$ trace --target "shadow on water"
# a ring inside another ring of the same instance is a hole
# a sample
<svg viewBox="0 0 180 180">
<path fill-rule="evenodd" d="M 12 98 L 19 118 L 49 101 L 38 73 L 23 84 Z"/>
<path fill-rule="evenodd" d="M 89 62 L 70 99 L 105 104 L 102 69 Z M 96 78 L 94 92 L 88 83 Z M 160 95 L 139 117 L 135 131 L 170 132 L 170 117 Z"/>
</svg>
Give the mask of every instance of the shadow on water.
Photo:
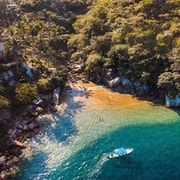
<svg viewBox="0 0 180 180">
<path fill-rule="evenodd" d="M 65 117 L 58 114 L 57 114 L 53 116 L 56 119 L 60 119 L 60 121 L 56 122 L 57 121 L 50 122 L 48 126 L 46 123 L 45 133 L 42 134 L 44 134 L 48 137 L 49 141 L 56 141 L 60 143 L 67 144 L 71 143 L 70 142 L 71 137 L 75 135 L 78 131 L 78 130 L 75 124 L 72 116 L 68 114 Z M 39 140 L 41 141 L 41 137 Z M 47 131 L 46 129 L 47 127 Z"/>
<path fill-rule="evenodd" d="M 180 154 L 180 135 L 179 137 L 180 121 L 175 123 L 166 124 L 146 125 L 134 125 L 119 129 L 109 134 L 105 135 L 97 140 L 93 141 L 87 146 L 78 152 L 74 154 L 63 162 L 53 171 L 49 174 L 48 178 L 53 179 L 51 180 L 60 179 L 66 180 L 73 179 L 93 180 L 97 179 L 104 180 L 112 179 L 116 180 L 123 179 L 169 179 L 169 178 L 176 179 L 180 179 L 180 166 L 179 162 Z M 107 158 L 107 154 L 117 147 L 134 147 L 134 152 L 127 156 L 121 158 L 109 159 Z"/>
<path fill-rule="evenodd" d="M 81 111 L 84 106 L 84 104 L 82 100 L 81 102 L 81 98 L 78 99 L 80 100 L 75 100 L 76 97 L 83 97 L 88 98 L 90 95 L 91 97 L 91 91 L 87 90 L 87 88 L 81 87 L 78 88 L 80 89 L 74 89 L 68 90 L 62 94 L 62 98 L 61 100 L 62 102 L 65 101 L 66 105 L 67 106 L 63 107 L 64 111 L 63 114 L 57 113 L 59 112 L 52 114 L 52 118 L 47 118 L 43 120 L 43 124 L 45 127 L 45 134 L 48 136 L 49 140 L 55 140 L 64 144 L 68 144 L 70 141 L 71 136 L 73 136 L 77 134 L 78 130 L 73 119 L 76 114 Z M 41 139 L 38 140 L 41 141 Z"/>
<path fill-rule="evenodd" d="M 77 89 L 73 89 L 69 90 L 62 95 L 62 100 L 63 102 L 65 98 L 66 104 L 67 106 L 65 107 L 63 115 L 56 113 L 52 114 L 51 118 L 44 118 L 42 124 L 44 128 L 44 132 L 41 134 L 39 138 L 36 138 L 36 142 L 41 144 L 42 142 L 43 144 L 41 137 L 43 136 L 47 136 L 50 141 L 57 141 L 64 144 L 64 145 L 70 143 L 70 137 L 75 135 L 79 131 L 78 130 L 74 122 L 73 117 L 82 109 L 84 105 L 82 101 L 81 100 L 77 101 L 74 101 L 75 96 L 88 98 L 91 94 L 92 93 L 85 88 L 80 88 L 79 90 Z M 40 173 L 41 178 L 47 177 L 48 175 L 44 170 L 46 166 L 46 161 L 48 157 L 48 155 L 42 152 L 37 152 L 39 153 L 34 154 L 32 158 L 33 159 L 24 159 L 21 165 L 25 171 L 24 172 L 20 172 L 17 176 L 13 178 L 18 180 L 22 179 L 36 179 L 38 174 Z M 38 166 L 29 166 L 29 161 L 31 165 L 32 164 L 36 164 Z M 26 174 L 24 178 L 23 178 L 24 174 Z M 66 97 L 69 96 L 68 98 Z"/>
<path fill-rule="evenodd" d="M 90 89 L 89 91 L 86 87 L 82 87 L 80 86 L 77 88 L 72 88 L 66 91 L 75 97 L 77 96 L 78 97 L 83 97 L 87 98 L 92 95 L 90 94 L 92 93 Z"/>
<path fill-rule="evenodd" d="M 45 179 L 49 176 L 49 172 L 46 169 L 46 160 L 48 159 L 48 155 L 42 152 L 39 152 L 30 159 L 28 159 L 24 160 L 24 162 L 21 166 L 20 168 L 23 168 L 24 171 L 22 173 L 22 171 L 14 177 L 10 179 L 15 180 L 33 180 L 38 179 L 37 176 L 38 173 L 40 177 L 41 175 L 41 179 Z M 31 164 L 28 163 L 31 162 Z"/>
<path fill-rule="evenodd" d="M 79 90 L 75 88 L 75 89 L 68 90 L 61 96 L 63 97 L 60 101 L 65 101 L 67 106 L 64 108 L 64 112 L 62 115 L 57 112 L 57 113 L 52 114 L 51 118 L 43 118 L 42 126 L 44 127 L 44 131 L 40 136 L 39 138 L 36 138 L 36 142 L 40 144 L 43 143 L 41 137 L 43 136 L 47 136 L 50 141 L 57 141 L 65 145 L 66 143 L 66 145 L 70 143 L 70 137 L 76 135 L 78 131 L 78 130 L 73 119 L 74 117 L 83 107 L 84 106 L 83 101 L 79 100 L 74 101 L 75 96 L 88 98 L 91 94 L 91 91 L 86 88 L 80 86 Z M 22 163 L 21 162 L 21 167 L 25 170 L 22 172 L 18 173 L 16 177 L 12 178 L 16 180 L 25 179 L 37 179 L 37 175 L 38 176 L 42 177 L 39 179 L 45 179 L 49 176 L 45 169 L 46 165 L 47 165 L 46 162 L 48 158 L 48 155 L 42 152 L 37 152 L 39 153 L 34 154 L 32 158 L 30 159 L 24 159 Z"/>
<path fill-rule="evenodd" d="M 88 98 L 91 94 L 91 92 L 86 89 L 88 88 L 84 88 L 80 87 L 79 89 L 72 89 L 66 92 L 66 95 L 70 96 L 67 102 L 67 98 L 66 101 L 67 106 L 65 109 L 63 115 L 57 113 L 53 116 L 56 116 L 55 119 L 58 119 L 59 122 L 58 122 L 53 130 L 54 135 L 55 139 L 66 144 L 67 144 L 70 142 L 70 138 L 72 135 L 76 135 L 76 134 L 78 130 L 73 119 L 76 114 L 81 111 L 84 105 L 84 104 L 81 100 L 75 101 L 74 99 L 77 97 L 83 97 Z"/>
</svg>

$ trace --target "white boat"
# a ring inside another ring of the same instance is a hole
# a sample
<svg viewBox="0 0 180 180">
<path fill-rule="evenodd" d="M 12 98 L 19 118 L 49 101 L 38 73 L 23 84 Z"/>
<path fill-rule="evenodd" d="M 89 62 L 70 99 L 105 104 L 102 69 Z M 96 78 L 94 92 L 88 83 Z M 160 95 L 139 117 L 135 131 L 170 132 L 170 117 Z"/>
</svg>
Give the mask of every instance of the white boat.
<svg viewBox="0 0 180 180">
<path fill-rule="evenodd" d="M 113 158 L 123 156 L 129 154 L 133 151 L 133 148 L 119 148 L 117 149 L 116 149 L 108 155 L 109 158 Z"/>
</svg>

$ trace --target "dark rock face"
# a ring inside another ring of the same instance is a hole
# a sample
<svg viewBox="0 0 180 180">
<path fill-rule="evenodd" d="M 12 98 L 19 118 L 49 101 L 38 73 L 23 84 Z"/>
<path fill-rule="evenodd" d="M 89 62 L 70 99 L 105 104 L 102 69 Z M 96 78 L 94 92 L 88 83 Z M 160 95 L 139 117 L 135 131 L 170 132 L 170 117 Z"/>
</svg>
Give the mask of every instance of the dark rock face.
<svg viewBox="0 0 180 180">
<path fill-rule="evenodd" d="M 3 72 L 3 78 L 4 84 L 8 85 L 9 86 L 13 86 L 15 84 L 15 80 L 14 73 L 10 70 L 6 71 L 8 72 Z"/>
<path fill-rule="evenodd" d="M 174 108 L 180 107 L 180 94 L 178 94 L 178 96 L 177 94 L 175 98 L 172 98 L 166 95 L 165 99 L 165 103 L 166 107 L 176 107 Z"/>
<path fill-rule="evenodd" d="M 59 96 L 61 91 L 60 87 L 57 87 L 56 90 L 55 88 L 52 96 L 52 99 L 55 105 L 58 105 L 59 103 Z"/>
<path fill-rule="evenodd" d="M 111 80 L 115 78 L 116 77 L 114 68 L 110 68 L 106 70 L 106 78 L 107 80 Z"/>
<path fill-rule="evenodd" d="M 115 91 L 119 92 L 120 93 L 125 93 L 134 95 L 139 96 L 145 96 L 149 92 L 149 88 L 148 85 L 141 83 L 141 82 L 129 79 L 121 75 L 118 76 L 114 67 L 112 67 L 107 69 L 106 70 L 106 77 L 105 75 L 106 80 L 106 84 L 107 84 L 109 88 L 111 88 Z"/>
<path fill-rule="evenodd" d="M 126 93 L 139 96 L 143 96 L 147 95 L 148 91 L 149 91 L 149 87 L 145 84 L 141 83 L 137 81 L 132 81 L 129 79 L 123 76 L 118 76 L 111 80 L 107 80 L 107 82 L 108 86 L 118 92 L 122 93 Z"/>
</svg>

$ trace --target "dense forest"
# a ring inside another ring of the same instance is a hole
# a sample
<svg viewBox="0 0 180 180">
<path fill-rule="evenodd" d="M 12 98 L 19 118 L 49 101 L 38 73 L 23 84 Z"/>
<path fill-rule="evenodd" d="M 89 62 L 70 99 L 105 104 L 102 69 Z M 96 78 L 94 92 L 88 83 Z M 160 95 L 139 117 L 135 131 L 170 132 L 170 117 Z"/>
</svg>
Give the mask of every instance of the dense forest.
<svg viewBox="0 0 180 180">
<path fill-rule="evenodd" d="M 38 93 L 47 93 L 57 86 L 63 87 L 66 81 L 67 65 L 70 58 L 69 50 L 67 44 L 70 35 L 75 32 L 72 24 L 74 23 L 76 16 L 80 13 L 85 13 L 90 2 L 64 1 L 53 0 L 27 1 L 8 1 L 4 0 L 0 2 L 1 10 L 0 29 L 1 33 L 0 42 L 4 42 L 6 58 L 2 59 L 0 67 L 1 71 L 0 98 L 0 102 L 1 106 L 8 106 L 20 104 L 26 104 L 32 101 L 36 97 Z M 13 80 L 16 82 L 11 85 L 8 85 L 9 81 L 3 78 L 3 72 L 7 72 L 9 69 L 13 71 Z M 32 77 L 28 77 L 21 65 L 21 63 L 25 63 L 29 67 L 33 74 Z"/>
<path fill-rule="evenodd" d="M 122 75 L 130 79 L 136 79 L 170 96 L 176 96 L 180 91 L 180 7 L 179 0 L 93 0 L 86 1 L 80 0 L 16 0 L 12 1 L 8 0 L 0 0 L 1 13 L 0 17 L 0 42 L 4 42 L 6 56 L 1 61 L 0 67 L 1 73 L 8 71 L 10 68 L 13 69 L 13 76 L 15 83 L 9 87 L 7 80 L 3 79 L 3 74 L 1 75 L 0 94 L 0 102 L 1 106 L 9 106 L 15 104 L 27 104 L 40 93 L 44 93 L 48 92 L 57 86 L 64 86 L 67 78 L 68 66 L 69 62 L 80 64 L 82 72 L 86 73 L 87 77 L 92 77 L 95 82 L 97 77 L 105 77 L 107 68 L 111 67 L 115 68 L 117 75 Z M 33 73 L 32 77 L 28 77 L 21 65 L 24 63 L 31 68 Z M 17 6 L 10 7 L 13 4 Z"/>
<path fill-rule="evenodd" d="M 131 1 L 123 0 L 119 1 L 113 0 L 100 0 L 95 3 L 85 15 L 78 16 L 73 26 L 76 33 L 70 37 L 68 44 L 74 51 L 71 57 L 77 60 L 81 59 L 87 73 L 94 73 L 103 76 L 105 71 L 103 70 L 110 66 L 116 66 L 118 73 L 130 78 L 134 78 L 146 83 L 156 88 L 165 90 L 168 95 L 172 96 L 180 92 L 180 20 L 180 5 L 178 1 L 174 0 L 166 1 L 168 0 L 129 0 Z"/>
</svg>

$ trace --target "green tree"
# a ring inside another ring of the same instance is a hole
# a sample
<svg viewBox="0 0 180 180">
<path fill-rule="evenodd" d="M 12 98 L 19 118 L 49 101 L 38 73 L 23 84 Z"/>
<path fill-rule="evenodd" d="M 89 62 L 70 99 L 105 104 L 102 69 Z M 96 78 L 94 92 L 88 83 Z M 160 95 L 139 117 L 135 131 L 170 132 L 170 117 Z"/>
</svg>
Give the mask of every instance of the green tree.
<svg viewBox="0 0 180 180">
<path fill-rule="evenodd" d="M 50 78 L 40 78 L 37 83 L 38 92 L 41 93 L 48 93 L 52 90 L 51 86 L 51 82 Z"/>
<path fill-rule="evenodd" d="M 170 72 L 166 72 L 164 73 L 159 76 L 157 84 L 159 88 L 165 89 L 168 95 L 173 97 L 178 93 L 176 92 L 180 92 L 180 74 L 175 72 L 175 73 Z"/>
<path fill-rule="evenodd" d="M 31 85 L 28 83 L 21 83 L 17 84 L 17 85 L 15 89 L 15 96 L 18 103 L 22 104 L 26 104 L 30 103 L 33 99 L 37 97 L 38 93 L 37 89 L 36 87 Z"/>
</svg>

